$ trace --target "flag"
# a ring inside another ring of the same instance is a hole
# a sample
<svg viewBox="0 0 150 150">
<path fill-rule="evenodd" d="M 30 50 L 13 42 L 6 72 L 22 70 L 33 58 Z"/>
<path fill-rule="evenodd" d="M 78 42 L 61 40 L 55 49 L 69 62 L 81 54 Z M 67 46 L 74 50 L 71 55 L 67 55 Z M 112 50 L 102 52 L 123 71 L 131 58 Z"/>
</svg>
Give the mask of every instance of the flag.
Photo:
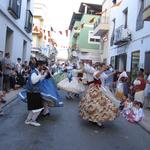
<svg viewBox="0 0 150 150">
<path fill-rule="evenodd" d="M 123 0 L 119 1 L 121 2 L 116 3 L 115 2 L 111 8 L 120 6 L 120 4 L 121 4 Z"/>
<path fill-rule="evenodd" d="M 95 17 L 91 18 L 93 19 L 90 19 L 89 23 L 93 23 L 95 19 Z"/>
<path fill-rule="evenodd" d="M 52 33 L 54 31 L 52 27 L 51 28 Z"/>
<path fill-rule="evenodd" d="M 62 36 L 62 31 L 60 31 L 59 32 Z"/>
<path fill-rule="evenodd" d="M 65 30 L 66 36 L 67 38 L 68 36 L 68 30 Z"/>
<path fill-rule="evenodd" d="M 81 30 L 84 26 L 84 23 L 81 24 Z"/>
<path fill-rule="evenodd" d="M 101 12 L 96 13 L 96 15 L 101 15 L 107 12 L 107 9 L 106 9 Z"/>
<path fill-rule="evenodd" d="M 33 29 L 33 31 L 38 32 L 39 31 L 37 26 L 36 25 Z"/>
<path fill-rule="evenodd" d="M 79 27 L 74 27 L 74 30 L 77 30 L 78 28 Z"/>
<path fill-rule="evenodd" d="M 50 31 L 48 31 L 48 36 L 51 37 Z"/>
<path fill-rule="evenodd" d="M 48 42 L 51 43 L 51 38 L 50 39 L 49 37 Z"/>
</svg>

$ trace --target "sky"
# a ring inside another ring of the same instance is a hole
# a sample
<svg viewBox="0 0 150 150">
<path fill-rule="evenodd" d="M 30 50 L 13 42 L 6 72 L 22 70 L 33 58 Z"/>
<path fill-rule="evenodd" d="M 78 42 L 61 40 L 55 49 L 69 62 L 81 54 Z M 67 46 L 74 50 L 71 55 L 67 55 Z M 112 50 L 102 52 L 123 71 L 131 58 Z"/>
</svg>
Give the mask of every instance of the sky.
<svg viewBox="0 0 150 150">
<path fill-rule="evenodd" d="M 96 4 L 102 4 L 100 3 L 104 0 L 48 0 L 48 10 L 49 22 L 53 29 L 57 31 L 57 33 L 56 35 L 55 32 L 53 36 L 59 46 L 60 46 L 58 50 L 58 57 L 68 58 L 67 57 L 67 49 L 61 48 L 61 46 L 65 46 L 65 47 L 69 45 L 69 37 L 66 37 L 65 34 L 65 29 L 66 31 L 69 27 L 70 22 L 72 17 L 73 12 L 78 12 L 81 2 L 91 3 Z M 62 31 L 63 33 L 63 35 L 60 35 L 58 32 L 58 31 Z"/>
<path fill-rule="evenodd" d="M 104 0 L 49 0 L 48 8 L 50 24 L 57 30 L 63 30 L 68 29 L 71 19 L 73 12 L 78 12 L 81 2 L 84 2 L 96 4 L 102 4 L 100 3 Z"/>
</svg>

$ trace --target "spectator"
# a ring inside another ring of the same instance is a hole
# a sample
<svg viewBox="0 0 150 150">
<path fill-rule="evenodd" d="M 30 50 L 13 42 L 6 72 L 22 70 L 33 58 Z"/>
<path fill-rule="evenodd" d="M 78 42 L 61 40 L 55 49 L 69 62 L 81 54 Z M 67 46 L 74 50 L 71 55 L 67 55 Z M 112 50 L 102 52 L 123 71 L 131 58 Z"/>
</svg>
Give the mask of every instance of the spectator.
<svg viewBox="0 0 150 150">
<path fill-rule="evenodd" d="M 3 91 L 4 89 L 7 93 L 9 91 L 10 87 L 10 76 L 12 67 L 11 63 L 12 65 L 10 58 L 10 54 L 9 53 L 5 53 L 5 56 L 2 60 L 2 64 L 3 78 Z"/>
<path fill-rule="evenodd" d="M 21 58 L 17 58 L 17 62 L 15 66 L 17 73 L 20 74 L 21 72 L 22 67 L 21 62 Z"/>
<path fill-rule="evenodd" d="M 147 79 L 146 88 L 145 86 L 144 95 L 144 108 L 149 108 L 150 110 L 150 74 Z"/>
<path fill-rule="evenodd" d="M 137 77 L 133 83 L 134 86 L 133 87 L 135 92 L 134 99 L 142 103 L 144 102 L 144 91 L 146 84 L 146 79 L 145 81 L 143 73 L 138 73 Z"/>
</svg>

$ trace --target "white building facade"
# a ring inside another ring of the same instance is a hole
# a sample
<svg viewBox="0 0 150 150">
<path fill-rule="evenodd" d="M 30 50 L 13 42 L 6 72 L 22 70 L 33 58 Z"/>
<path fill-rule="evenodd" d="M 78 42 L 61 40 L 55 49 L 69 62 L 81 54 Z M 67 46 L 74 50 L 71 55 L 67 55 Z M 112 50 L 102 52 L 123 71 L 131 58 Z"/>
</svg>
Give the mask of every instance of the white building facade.
<svg viewBox="0 0 150 150">
<path fill-rule="evenodd" d="M 25 60 L 29 61 L 30 57 L 31 51 L 32 33 L 31 35 L 32 27 L 32 21 L 33 17 L 32 13 L 33 11 L 33 7 L 32 0 L 1 0 L 0 3 L 0 30 L 1 34 L 0 39 L 0 57 L 3 57 L 5 52 L 9 52 L 11 56 L 11 59 L 14 64 L 19 56 L 24 62 Z"/>
<path fill-rule="evenodd" d="M 109 62 L 114 65 L 114 67 L 120 71 L 124 70 L 124 68 L 127 72 L 131 72 L 131 75 L 134 77 L 137 72 L 140 68 L 144 68 L 146 72 L 146 73 L 150 73 L 150 67 L 146 64 L 150 64 L 150 32 L 149 28 L 150 26 L 150 22 L 146 21 L 145 22 L 143 18 L 144 4 L 145 0 L 124 0 L 120 1 L 122 0 L 117 0 L 115 4 L 119 3 L 120 2 L 120 5 L 115 7 L 112 7 L 110 13 L 110 22 L 109 43 L 109 49 L 108 47 L 109 52 L 108 54 L 109 58 Z"/>
</svg>

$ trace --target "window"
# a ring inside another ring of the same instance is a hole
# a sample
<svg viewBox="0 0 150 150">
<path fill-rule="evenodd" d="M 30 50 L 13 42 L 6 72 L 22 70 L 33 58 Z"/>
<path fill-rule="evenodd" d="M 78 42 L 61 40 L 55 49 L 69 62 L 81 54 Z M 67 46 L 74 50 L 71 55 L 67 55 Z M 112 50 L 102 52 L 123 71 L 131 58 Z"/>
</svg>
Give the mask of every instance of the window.
<svg viewBox="0 0 150 150">
<path fill-rule="evenodd" d="M 8 10 L 11 15 L 16 19 L 19 19 L 20 18 L 21 8 L 21 4 L 22 0 L 10 0 L 9 3 L 9 5 Z"/>
<path fill-rule="evenodd" d="M 144 0 L 140 0 L 140 7 L 139 12 L 137 17 L 136 26 L 136 31 L 137 31 L 143 28 L 144 24 L 143 16 L 144 6 Z"/>
<path fill-rule="evenodd" d="M 93 35 L 93 31 L 89 31 L 89 36 L 88 43 L 93 44 L 99 44 L 100 42 L 100 36 L 93 36 L 92 33 Z"/>
<path fill-rule="evenodd" d="M 32 30 L 33 16 L 30 10 L 27 10 L 26 12 L 26 16 L 25 29 L 29 34 Z"/>
<path fill-rule="evenodd" d="M 112 0 L 112 3 L 115 4 L 117 3 L 117 0 Z"/>
<path fill-rule="evenodd" d="M 126 30 L 128 23 L 128 8 L 127 8 L 123 11 L 124 17 L 124 27 Z"/>
<path fill-rule="evenodd" d="M 113 24 L 113 29 L 111 37 L 110 44 L 112 46 L 114 41 L 115 29 L 116 23 L 116 19 L 114 19 L 112 20 Z"/>
</svg>

